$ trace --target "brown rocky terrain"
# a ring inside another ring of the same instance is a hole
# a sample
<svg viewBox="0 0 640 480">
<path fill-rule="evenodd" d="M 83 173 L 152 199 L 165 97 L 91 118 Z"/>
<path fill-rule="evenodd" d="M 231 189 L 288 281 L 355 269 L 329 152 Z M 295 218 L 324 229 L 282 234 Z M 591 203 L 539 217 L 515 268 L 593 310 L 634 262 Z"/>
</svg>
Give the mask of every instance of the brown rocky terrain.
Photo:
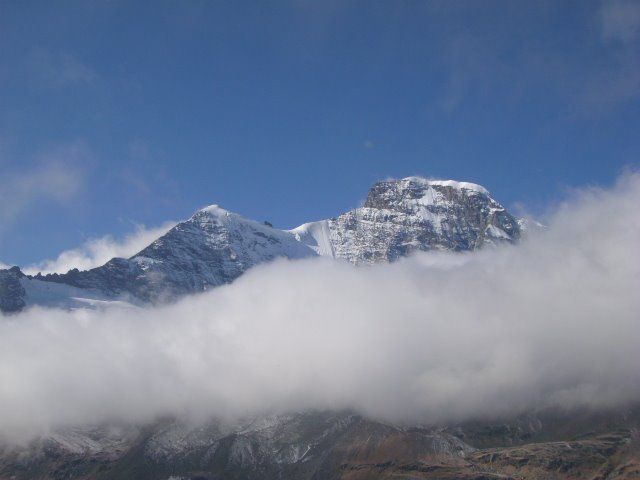
<svg viewBox="0 0 640 480">
<path fill-rule="evenodd" d="M 624 480 L 640 478 L 640 408 L 630 410 L 593 413 L 585 411 L 529 415 L 503 422 L 487 421 L 435 427 L 400 427 L 372 421 L 350 413 L 316 412 L 260 418 L 231 425 L 212 422 L 205 427 L 195 427 L 169 419 L 144 427 L 101 427 L 63 431 L 40 438 L 20 447 L 6 445 L 0 455 L 0 479 L 161 479 L 165 480 L 266 479 L 403 479 L 480 480 L 484 479 L 555 480 L 573 479 Z"/>
</svg>

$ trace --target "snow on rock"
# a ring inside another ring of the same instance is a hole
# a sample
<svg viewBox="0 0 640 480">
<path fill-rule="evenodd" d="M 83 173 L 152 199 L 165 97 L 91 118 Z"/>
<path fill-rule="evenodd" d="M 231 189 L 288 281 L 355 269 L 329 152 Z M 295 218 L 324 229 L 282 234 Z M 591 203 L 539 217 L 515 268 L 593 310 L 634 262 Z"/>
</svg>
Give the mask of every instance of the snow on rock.
<svg viewBox="0 0 640 480">
<path fill-rule="evenodd" d="M 82 309 L 101 309 L 109 307 L 134 308 L 138 308 L 134 299 L 125 300 L 112 297 L 95 290 L 75 287 L 61 283 L 57 283 L 22 277 L 21 283 L 25 291 L 25 301 L 27 305 L 37 305 L 45 307 L 60 308 L 69 310 Z"/>
<path fill-rule="evenodd" d="M 26 276 L 18 269 L 0 270 L 0 310 L 7 312 L 17 311 L 31 304 L 67 308 L 100 308 L 113 305 L 128 306 L 169 301 L 181 296 L 232 282 L 250 268 L 277 258 L 299 259 L 321 255 L 346 260 L 356 265 L 393 261 L 416 251 L 440 250 L 451 251 L 472 251 L 488 245 L 515 242 L 528 225 L 509 214 L 481 185 L 450 180 L 430 180 L 418 177 L 376 183 L 371 189 L 363 206 L 331 219 L 307 223 L 289 231 L 278 230 L 269 225 L 244 218 L 217 205 L 211 205 L 198 211 L 189 219 L 180 223 L 131 258 L 114 258 L 102 266 L 86 271 L 72 270 L 65 274 Z"/>
<path fill-rule="evenodd" d="M 329 220 L 321 220 L 323 221 L 312 222 L 304 224 L 290 231 L 298 241 L 308 246 L 315 251 L 318 255 L 323 256 L 335 257 L 334 246 L 331 239 L 330 225 Z"/>
<path fill-rule="evenodd" d="M 153 299 L 158 290 L 164 290 L 167 295 L 172 296 L 206 290 L 209 287 L 229 283 L 253 266 L 279 258 L 298 259 L 317 255 L 314 251 L 300 242 L 291 234 L 243 217 L 214 205 L 201 210 L 188 220 L 177 225 L 166 234 L 130 259 L 140 270 L 138 281 L 147 287 L 148 293 L 137 291 L 144 298 Z"/>
<path fill-rule="evenodd" d="M 279 258 L 299 259 L 318 255 L 315 251 L 299 241 L 292 234 L 246 218 L 215 205 L 197 211 L 190 219 L 177 225 L 130 259 L 114 258 L 102 266 L 86 271 L 72 270 L 62 275 L 55 274 L 30 278 L 25 283 L 31 293 L 26 295 L 27 304 L 33 304 L 73 308 L 82 304 L 98 308 L 103 302 L 154 303 L 172 300 L 182 295 L 204 291 L 209 288 L 229 283 L 253 266 Z"/>
<path fill-rule="evenodd" d="M 486 245 L 496 245 L 503 242 L 513 242 L 519 238 L 521 227 L 517 220 L 492 198 L 484 187 L 472 183 L 449 180 L 429 180 L 417 177 L 375 183 L 363 206 L 334 218 L 305 224 L 291 231 L 301 241 L 321 255 L 345 259 L 354 264 L 371 264 L 395 260 L 418 250 L 424 251 L 433 250 L 462 251 L 475 250 Z"/>
<path fill-rule="evenodd" d="M 404 178 L 400 182 L 410 183 L 411 182 L 429 186 L 437 186 L 450 187 L 459 190 L 463 189 L 483 194 L 489 196 L 490 194 L 488 190 L 482 186 L 471 182 L 461 182 L 453 180 L 430 180 L 420 177 L 413 176 Z"/>
</svg>

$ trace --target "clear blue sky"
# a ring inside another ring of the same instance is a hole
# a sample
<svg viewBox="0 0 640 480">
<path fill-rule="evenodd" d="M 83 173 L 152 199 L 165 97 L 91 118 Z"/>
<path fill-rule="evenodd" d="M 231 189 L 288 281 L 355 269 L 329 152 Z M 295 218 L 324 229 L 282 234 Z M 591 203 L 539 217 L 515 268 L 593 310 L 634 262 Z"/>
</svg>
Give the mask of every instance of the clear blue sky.
<svg viewBox="0 0 640 480">
<path fill-rule="evenodd" d="M 483 183 L 507 207 L 521 206 L 538 213 L 562 196 L 567 186 L 610 185 L 626 166 L 637 167 L 640 149 L 640 1 L 481 1 L 352 0 L 106 1 L 0 1 L 0 261 L 23 264 L 49 258 L 92 237 L 129 233 L 137 222 L 154 227 L 165 220 L 187 218 L 196 209 L 212 203 L 282 228 L 339 214 L 359 204 L 375 180 L 415 174 Z"/>
</svg>

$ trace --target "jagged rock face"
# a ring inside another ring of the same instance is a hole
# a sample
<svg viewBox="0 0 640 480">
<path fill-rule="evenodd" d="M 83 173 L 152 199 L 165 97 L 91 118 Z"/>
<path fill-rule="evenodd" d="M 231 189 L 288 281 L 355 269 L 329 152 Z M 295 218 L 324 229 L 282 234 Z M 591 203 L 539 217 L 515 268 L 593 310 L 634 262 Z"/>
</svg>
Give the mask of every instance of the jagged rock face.
<svg viewBox="0 0 640 480">
<path fill-rule="evenodd" d="M 489 245 L 515 241 L 521 236 L 521 227 L 517 220 L 495 201 L 483 187 L 469 183 L 450 181 L 431 181 L 415 177 L 377 183 L 371 190 L 363 207 L 350 211 L 332 219 L 309 223 L 290 231 L 282 231 L 214 206 L 200 210 L 192 218 L 177 225 L 166 234 L 129 259 L 115 258 L 100 267 L 87 271 L 72 270 L 65 274 L 37 275 L 34 279 L 48 284 L 52 282 L 82 289 L 80 293 L 74 290 L 73 299 L 86 298 L 85 305 L 100 305 L 115 299 L 132 303 L 147 302 L 156 303 L 172 300 L 180 296 L 231 282 L 253 266 L 280 257 L 295 259 L 321 255 L 347 260 L 356 265 L 393 261 L 417 251 L 441 250 L 452 251 L 470 251 Z M 46 297 L 48 306 L 61 306 L 73 304 L 68 298 L 54 299 L 41 284 L 30 284 L 29 278 L 23 277 L 21 287 L 9 273 L 0 276 L 0 311 L 15 311 Z M 38 295 L 29 295 L 29 291 L 37 291 Z M 26 300 L 22 289 L 27 286 Z"/>
<path fill-rule="evenodd" d="M 250 268 L 260 263 L 271 261 L 278 257 L 297 259 L 313 256 L 313 252 L 295 240 L 291 235 L 263 224 L 242 218 L 238 215 L 216 207 L 210 207 L 197 213 L 189 221 L 179 224 L 164 236 L 132 258 L 147 274 L 155 275 L 159 273 L 163 281 L 167 281 L 176 288 L 192 292 L 231 282 Z"/>
<path fill-rule="evenodd" d="M 153 302 L 172 299 L 183 294 L 200 292 L 206 289 L 231 282 L 253 266 L 280 257 L 296 259 L 317 255 L 313 251 L 299 242 L 290 234 L 242 217 L 215 206 L 211 206 L 199 211 L 189 220 L 182 222 L 130 259 L 113 259 L 103 266 L 84 272 L 74 271 L 58 276 L 58 280 L 75 286 L 106 291 L 112 294 L 129 293 L 140 299 Z"/>
<path fill-rule="evenodd" d="M 474 184 L 450 181 L 431 181 L 414 177 L 377 183 L 371 190 L 363 207 L 351 211 L 329 220 L 304 225 L 292 231 L 303 242 L 322 254 L 345 259 L 354 264 L 369 264 L 396 260 L 415 251 L 441 250 L 450 251 L 470 251 L 489 245 L 515 241 L 520 237 L 521 229 L 517 219 L 507 212 L 484 188 Z"/>
<path fill-rule="evenodd" d="M 25 291 L 19 279 L 24 275 L 15 267 L 12 268 L 5 270 L 0 270 L 0 311 L 7 312 L 16 312 L 25 307 Z"/>
</svg>

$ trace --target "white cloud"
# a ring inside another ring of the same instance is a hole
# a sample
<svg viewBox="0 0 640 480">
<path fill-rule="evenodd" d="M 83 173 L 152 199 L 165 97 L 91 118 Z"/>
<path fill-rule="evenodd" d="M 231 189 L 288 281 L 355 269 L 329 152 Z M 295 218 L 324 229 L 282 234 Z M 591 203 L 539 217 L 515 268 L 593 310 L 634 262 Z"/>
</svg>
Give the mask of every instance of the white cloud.
<svg viewBox="0 0 640 480">
<path fill-rule="evenodd" d="M 640 5 L 637 1 L 621 0 L 612 0 L 603 2 L 602 15 L 602 32 L 605 39 L 628 43 L 636 41 L 640 38 Z"/>
<path fill-rule="evenodd" d="M 640 175 L 630 175 L 611 191 L 588 189 L 560 207 L 545 229 L 518 246 L 464 255 L 424 254 L 390 265 L 359 269 L 323 258 L 296 262 L 282 261 L 255 269 L 229 285 L 166 307 L 142 310 L 73 311 L 34 309 L 0 321 L 0 432 L 10 436 L 55 426 L 108 420 L 149 421 L 162 414 L 228 415 L 310 408 L 353 408 L 376 418 L 394 421 L 424 422 L 506 414 L 543 407 L 612 406 L 640 400 L 640 320 L 640 256 L 636 255 L 640 239 Z"/>
<path fill-rule="evenodd" d="M 31 67 L 40 82 L 47 87 L 53 87 L 76 86 L 84 84 L 90 84 L 96 81 L 98 75 L 95 70 L 81 61 L 75 54 L 68 52 L 54 52 L 46 50 L 40 50 L 33 53 L 30 61 Z"/>
<path fill-rule="evenodd" d="M 37 156 L 37 166 L 33 168 L 3 175 L 0 181 L 0 221 L 4 226 L 26 211 L 39 205 L 44 201 L 64 204 L 75 198 L 82 188 L 84 178 L 82 164 L 87 162 L 92 156 L 83 143 L 77 142 L 44 152 Z"/>
<path fill-rule="evenodd" d="M 99 238 L 90 239 L 80 247 L 60 253 L 56 259 L 44 261 L 24 267 L 23 271 L 28 274 L 45 273 L 65 273 L 74 268 L 81 270 L 87 270 L 102 265 L 114 257 L 127 258 L 137 253 L 175 226 L 176 222 L 166 222 L 160 226 L 152 228 L 147 228 L 143 225 L 136 225 L 134 232 L 126 235 L 124 239 L 118 240 L 109 235 Z"/>
<path fill-rule="evenodd" d="M 640 65 L 637 60 L 640 50 L 640 4 L 623 0 L 604 1 L 600 12 L 601 28 L 601 39 L 608 53 L 609 65 L 605 68 L 599 68 L 583 79 L 580 98 L 588 111 L 602 112 L 636 99 L 640 94 Z"/>
<path fill-rule="evenodd" d="M 10 266 L 0 261 L 0 269 L 6 269 L 10 268 Z"/>
<path fill-rule="evenodd" d="M 494 88 L 504 78 L 508 78 L 509 73 L 505 64 L 499 60 L 499 56 L 493 53 L 496 47 L 487 43 L 485 39 L 480 39 L 470 35 L 460 35 L 449 42 L 446 49 L 447 53 L 446 59 L 449 69 L 447 82 L 441 100 L 441 106 L 445 112 L 452 113 L 460 106 L 468 95 L 480 86 L 484 89 Z"/>
<path fill-rule="evenodd" d="M 550 49 L 535 36 L 525 34 L 532 28 L 548 28 L 562 13 L 561 2 L 529 2 L 525 5 L 509 1 L 498 10 L 491 2 L 474 2 L 461 7 L 454 2 L 437 2 L 430 6 L 431 16 L 438 21 L 438 28 L 444 28 L 442 55 L 444 62 L 445 83 L 437 101 L 445 113 L 453 114 L 466 104 L 480 101 L 505 102 L 509 107 L 530 97 L 541 89 L 548 101 L 553 101 L 553 116 L 560 119 L 567 114 L 583 116 L 599 115 L 623 106 L 640 95 L 640 65 L 637 59 L 640 51 L 640 3 L 633 0 L 606 0 L 602 2 L 586 2 L 575 9 L 577 24 L 573 26 L 576 39 L 581 38 L 579 45 L 556 38 L 557 48 Z M 456 27 L 462 24 L 467 25 L 463 30 Z M 588 51 L 583 50 L 589 44 Z"/>
</svg>

